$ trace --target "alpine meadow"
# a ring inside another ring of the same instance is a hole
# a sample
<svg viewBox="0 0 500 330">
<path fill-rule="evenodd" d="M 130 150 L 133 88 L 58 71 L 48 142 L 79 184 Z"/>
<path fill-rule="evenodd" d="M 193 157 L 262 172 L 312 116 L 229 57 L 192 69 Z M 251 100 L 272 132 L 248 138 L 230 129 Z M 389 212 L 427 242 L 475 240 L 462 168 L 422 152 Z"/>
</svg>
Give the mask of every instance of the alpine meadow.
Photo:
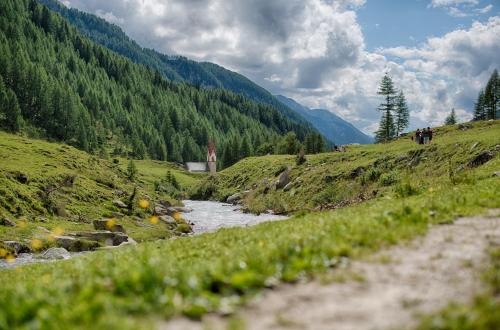
<svg viewBox="0 0 500 330">
<path fill-rule="evenodd" d="M 333 329 L 500 330 L 500 57 L 500 5 L 491 0 L 461 1 L 292 0 L 288 1 L 196 0 L 0 0 L 0 329 L 174 329 L 328 330 Z"/>
</svg>

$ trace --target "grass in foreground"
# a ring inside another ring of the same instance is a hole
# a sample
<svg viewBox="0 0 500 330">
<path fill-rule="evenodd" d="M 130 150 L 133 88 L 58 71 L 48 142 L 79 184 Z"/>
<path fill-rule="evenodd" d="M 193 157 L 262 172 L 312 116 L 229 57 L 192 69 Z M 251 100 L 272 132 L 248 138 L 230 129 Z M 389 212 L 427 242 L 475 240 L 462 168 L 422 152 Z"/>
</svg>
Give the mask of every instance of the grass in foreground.
<svg viewBox="0 0 500 330">
<path fill-rule="evenodd" d="M 489 177 L 455 185 L 437 184 L 429 193 L 399 198 L 387 197 L 326 213 L 312 213 L 286 221 L 262 224 L 251 228 L 234 228 L 195 237 L 147 243 L 112 251 L 101 251 L 63 262 L 33 265 L 0 272 L 0 328 L 103 328 L 152 328 L 155 322 L 180 313 L 195 318 L 212 311 L 231 311 L 259 289 L 282 281 L 289 282 L 336 266 L 341 257 L 355 258 L 383 247 L 425 233 L 429 224 L 448 222 L 458 216 L 476 214 L 491 208 L 500 208 L 500 177 Z"/>
</svg>

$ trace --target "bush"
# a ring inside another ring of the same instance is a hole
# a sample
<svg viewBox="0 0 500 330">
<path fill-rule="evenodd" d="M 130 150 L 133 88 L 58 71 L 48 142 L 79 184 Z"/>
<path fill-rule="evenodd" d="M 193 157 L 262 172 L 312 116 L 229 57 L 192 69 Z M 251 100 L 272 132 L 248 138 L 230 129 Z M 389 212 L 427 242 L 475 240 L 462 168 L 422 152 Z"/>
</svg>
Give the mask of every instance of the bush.
<svg viewBox="0 0 500 330">
<path fill-rule="evenodd" d="M 390 173 L 385 173 L 380 176 L 379 183 L 383 186 L 389 186 L 399 181 L 399 178 L 397 173 L 395 172 L 388 172 Z"/>
<path fill-rule="evenodd" d="M 418 194 L 419 190 L 419 189 L 415 187 L 409 182 L 403 182 L 405 183 L 400 183 L 396 185 L 395 190 L 397 196 L 400 197 L 407 197 L 412 196 Z"/>
</svg>

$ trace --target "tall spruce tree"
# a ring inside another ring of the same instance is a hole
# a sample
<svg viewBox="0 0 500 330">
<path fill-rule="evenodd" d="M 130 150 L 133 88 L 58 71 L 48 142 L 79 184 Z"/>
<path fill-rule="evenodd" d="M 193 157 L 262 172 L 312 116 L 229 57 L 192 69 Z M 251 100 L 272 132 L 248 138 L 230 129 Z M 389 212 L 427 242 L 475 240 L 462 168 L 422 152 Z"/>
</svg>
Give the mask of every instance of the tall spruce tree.
<svg viewBox="0 0 500 330">
<path fill-rule="evenodd" d="M 383 78 L 380 85 L 379 89 L 377 93 L 384 97 L 384 102 L 379 105 L 378 110 L 382 112 L 382 116 L 378 131 L 376 133 L 376 142 L 385 142 L 391 140 L 395 136 L 396 132 L 394 121 L 392 113 L 395 109 L 397 94 L 391 77 L 386 73 Z"/>
<path fill-rule="evenodd" d="M 387 111 L 382 113 L 381 121 L 380 122 L 378 131 L 375 134 L 375 140 L 377 143 L 388 142 L 395 134 L 395 128 L 394 121 L 392 115 L 390 111 Z"/>
<path fill-rule="evenodd" d="M 395 114 L 395 124 L 396 136 L 398 136 L 402 133 L 404 129 L 408 127 L 409 123 L 409 111 L 405 97 L 402 89 L 396 97 Z"/>
<path fill-rule="evenodd" d="M 497 89 L 498 87 L 498 81 L 499 77 L 498 72 L 495 68 L 486 86 L 484 93 L 484 111 L 487 119 L 497 119 L 497 113 L 498 97 L 499 93 Z"/>
<path fill-rule="evenodd" d="M 485 104 L 485 97 L 484 90 L 481 90 L 475 103 L 474 108 L 474 115 L 473 120 L 477 121 L 486 119 Z"/>
<path fill-rule="evenodd" d="M 446 117 L 445 121 L 445 125 L 453 125 L 457 123 L 455 110 L 454 107 L 451 111 L 451 113 Z"/>
</svg>

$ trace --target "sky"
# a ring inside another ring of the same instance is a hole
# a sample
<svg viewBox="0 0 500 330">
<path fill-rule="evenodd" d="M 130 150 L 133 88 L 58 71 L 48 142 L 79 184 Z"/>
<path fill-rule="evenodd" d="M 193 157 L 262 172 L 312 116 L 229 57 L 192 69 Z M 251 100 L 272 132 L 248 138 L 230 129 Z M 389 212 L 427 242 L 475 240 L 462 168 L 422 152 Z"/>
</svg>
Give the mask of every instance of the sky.
<svg viewBox="0 0 500 330">
<path fill-rule="evenodd" d="M 410 109 L 410 128 L 441 125 L 453 107 L 461 121 L 470 119 L 475 98 L 495 68 L 500 69 L 500 0 L 106 0 L 61 0 L 65 5 L 95 14 L 119 26 L 142 46 L 152 48 L 169 55 L 182 55 L 195 60 L 213 62 L 244 75 L 273 93 L 285 95 L 311 108 L 322 108 L 334 112 L 370 135 L 377 129 L 380 116 L 376 109 L 381 100 L 376 90 L 385 72 L 389 73 L 398 88 L 405 93 Z"/>
</svg>

